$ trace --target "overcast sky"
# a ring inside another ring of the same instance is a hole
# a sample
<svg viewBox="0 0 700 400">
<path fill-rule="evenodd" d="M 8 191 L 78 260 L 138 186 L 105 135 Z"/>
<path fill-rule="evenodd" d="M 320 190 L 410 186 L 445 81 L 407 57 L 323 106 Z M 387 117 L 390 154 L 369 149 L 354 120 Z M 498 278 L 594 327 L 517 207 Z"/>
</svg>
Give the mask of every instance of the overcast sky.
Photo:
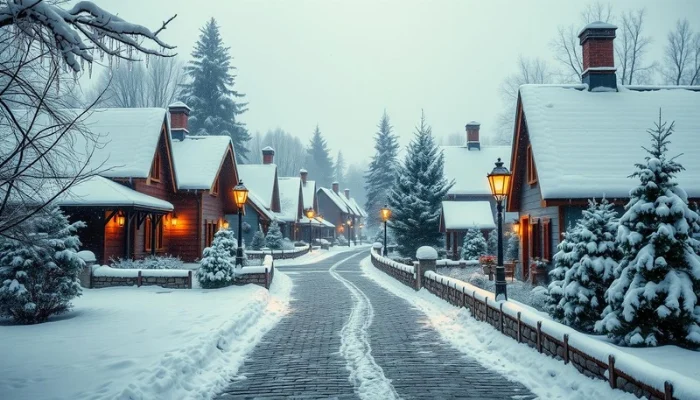
<svg viewBox="0 0 700 400">
<path fill-rule="evenodd" d="M 175 46 L 182 57 L 189 58 L 201 26 L 212 16 L 220 23 L 224 43 L 230 47 L 234 65 L 238 68 L 237 88 L 246 94 L 250 110 L 241 117 L 252 132 L 280 127 L 298 136 L 306 143 L 318 123 L 334 154 L 341 148 L 350 162 L 365 162 L 372 153 L 372 137 L 381 114 L 386 109 L 403 144 L 408 143 L 423 108 L 436 136 L 463 131 L 465 123 L 471 120 L 481 121 L 483 135 L 495 126 L 496 115 L 504 108 L 498 89 L 502 80 L 513 71 L 519 54 L 550 59 L 552 54 L 549 44 L 558 26 L 578 22 L 580 12 L 588 2 L 519 0 L 507 1 L 351 1 L 127 0 L 95 0 L 98 4 L 121 16 L 154 28 L 173 14 L 179 14 L 162 36 Z M 615 12 L 644 7 L 648 13 L 646 33 L 654 38 L 649 58 L 660 59 L 667 32 L 678 18 L 688 18 L 694 30 L 700 30 L 700 0 L 616 0 L 611 2 Z"/>
</svg>

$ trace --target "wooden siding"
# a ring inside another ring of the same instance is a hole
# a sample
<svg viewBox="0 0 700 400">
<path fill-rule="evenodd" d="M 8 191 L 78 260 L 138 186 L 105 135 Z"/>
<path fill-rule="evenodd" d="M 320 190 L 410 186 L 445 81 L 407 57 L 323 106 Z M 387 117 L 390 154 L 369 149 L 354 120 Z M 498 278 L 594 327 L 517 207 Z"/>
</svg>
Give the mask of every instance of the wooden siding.
<svg viewBox="0 0 700 400">
<path fill-rule="evenodd" d="M 194 191 L 192 192 L 179 192 L 171 197 L 170 201 L 173 205 L 178 218 L 176 226 L 173 227 L 169 218 L 166 225 L 169 225 L 169 250 L 171 254 L 180 256 L 184 261 L 191 262 L 198 258 L 201 258 L 203 248 L 201 246 L 203 242 L 203 222 L 200 211 L 199 201 L 201 193 Z"/>
<path fill-rule="evenodd" d="M 103 216 L 101 225 L 103 233 L 102 237 L 104 241 L 102 252 L 102 258 L 96 257 L 103 265 L 110 263 L 110 259 L 125 258 L 125 252 L 126 226 L 119 227 L 116 218 L 113 218 L 104 226 L 104 219 L 107 218 L 110 212 L 105 212 Z"/>
<path fill-rule="evenodd" d="M 335 231 L 335 236 L 339 235 L 338 229 L 347 219 L 347 214 L 341 211 L 334 202 L 325 192 L 317 192 L 317 197 L 319 212 L 323 217 L 323 218 L 336 226 Z M 344 237 L 347 233 L 343 233 Z"/>
</svg>

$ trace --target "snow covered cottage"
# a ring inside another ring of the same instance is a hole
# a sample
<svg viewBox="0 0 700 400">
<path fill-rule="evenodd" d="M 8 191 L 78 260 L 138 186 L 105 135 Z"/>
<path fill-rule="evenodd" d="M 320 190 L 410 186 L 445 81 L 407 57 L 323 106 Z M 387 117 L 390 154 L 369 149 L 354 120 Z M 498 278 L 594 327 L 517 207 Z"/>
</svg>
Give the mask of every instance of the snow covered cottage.
<svg viewBox="0 0 700 400">
<path fill-rule="evenodd" d="M 249 193 L 243 220 L 245 225 L 243 235 L 246 243 L 251 243 L 253 234 L 261 227 L 265 234 L 270 224 L 275 220 L 282 225 L 279 215 L 281 208 L 280 193 L 278 183 L 277 167 L 274 163 L 275 150 L 268 146 L 262 149 L 263 164 L 243 164 L 238 166 L 238 171 L 245 186 L 249 189 Z"/>
<path fill-rule="evenodd" d="M 303 205 L 301 177 L 279 177 L 278 182 L 280 197 L 280 212 L 278 217 L 280 221 L 284 222 L 283 231 L 284 236 L 292 240 L 298 240 L 301 236 L 299 229 L 299 222 L 304 215 Z"/>
<path fill-rule="evenodd" d="M 519 90 L 511 160 L 513 176 L 506 210 L 519 213 L 521 244 L 520 248 L 521 278 L 529 277 L 531 260 L 536 257 L 551 260 L 566 227 L 579 219 L 588 199 L 605 197 L 622 208 L 635 184 L 629 175 L 634 172 L 634 164 L 643 161 L 646 154 L 641 147 L 651 143 L 647 130 L 661 117 L 664 121 L 675 122 L 675 133 L 671 136 L 669 150 L 686 169 L 678 175 L 678 183 L 693 202 L 700 198 L 700 87 L 685 87 L 623 86 L 618 84 L 614 64 L 615 25 L 598 22 L 586 26 L 579 34 L 583 52 L 583 72 L 581 85 L 522 85 Z"/>
<path fill-rule="evenodd" d="M 360 234 L 360 227 L 367 215 L 366 213 L 350 195 L 350 189 L 345 189 L 343 194 L 339 194 L 339 182 L 332 182 L 332 189 L 320 187 L 317 191 L 318 204 L 319 212 L 323 215 L 324 221 L 334 225 L 336 235 L 341 235 L 341 230 L 344 237 L 354 238 Z"/>
<path fill-rule="evenodd" d="M 454 259 L 459 258 L 459 249 L 463 244 L 463 240 L 467 230 L 473 228 L 480 229 L 485 236 L 496 227 L 495 218 L 495 203 L 486 176 L 494 167 L 495 163 L 498 158 L 509 160 L 511 150 L 509 146 L 494 146 L 482 144 L 480 140 L 480 124 L 474 120 L 466 124 L 466 138 L 464 146 L 441 146 L 445 161 L 444 166 L 444 173 L 447 180 L 455 182 L 442 203 L 442 208 L 440 220 L 440 232 L 445 233 L 445 242 L 448 255 Z M 512 214 L 506 216 L 506 223 L 518 217 Z"/>
</svg>

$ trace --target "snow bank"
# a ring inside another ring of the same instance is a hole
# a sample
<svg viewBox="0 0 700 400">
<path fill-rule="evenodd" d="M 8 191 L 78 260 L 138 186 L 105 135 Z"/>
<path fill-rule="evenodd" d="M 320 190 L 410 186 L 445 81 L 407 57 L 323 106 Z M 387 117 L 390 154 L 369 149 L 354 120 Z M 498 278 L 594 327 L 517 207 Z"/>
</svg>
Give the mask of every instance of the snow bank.
<svg viewBox="0 0 700 400">
<path fill-rule="evenodd" d="M 93 268 L 92 276 L 105 277 L 110 277 L 133 278 L 137 277 L 140 271 L 142 277 L 187 277 L 190 271 L 191 270 L 179 269 L 164 269 L 160 270 L 156 269 L 118 269 L 107 266 L 98 266 Z"/>
<path fill-rule="evenodd" d="M 296 258 L 291 259 L 275 260 L 275 267 L 296 266 L 301 266 L 316 263 L 339 254 L 347 252 L 356 251 L 359 249 L 369 248 L 370 244 L 366 244 L 362 245 L 348 247 L 346 246 L 334 246 L 327 250 L 315 250 Z"/>
<path fill-rule="evenodd" d="M 437 260 L 438 256 L 437 252 L 433 247 L 427 246 L 423 246 L 419 248 L 418 249 L 416 253 L 416 258 L 420 260 Z"/>
<path fill-rule="evenodd" d="M 373 249 L 372 251 L 373 257 L 382 263 L 391 267 L 396 268 L 403 271 L 415 274 L 415 270 L 413 266 L 411 266 L 401 263 L 395 261 L 389 258 L 380 255 Z"/>
<path fill-rule="evenodd" d="M 126 288 L 110 288 L 84 291 L 84 295 L 74 301 L 74 310 L 47 323 L 29 326 L 6 325 L 0 328 L 0 341 L 3 345 L 3 359 L 0 365 L 0 399 L 36 399 L 49 397 L 67 399 L 116 398 L 129 399 L 176 399 L 209 398 L 225 387 L 236 374 L 246 355 L 288 310 L 292 283 L 288 276 L 277 272 L 270 291 L 255 285 L 238 286 L 212 290 L 169 290 L 156 287 Z"/>
</svg>

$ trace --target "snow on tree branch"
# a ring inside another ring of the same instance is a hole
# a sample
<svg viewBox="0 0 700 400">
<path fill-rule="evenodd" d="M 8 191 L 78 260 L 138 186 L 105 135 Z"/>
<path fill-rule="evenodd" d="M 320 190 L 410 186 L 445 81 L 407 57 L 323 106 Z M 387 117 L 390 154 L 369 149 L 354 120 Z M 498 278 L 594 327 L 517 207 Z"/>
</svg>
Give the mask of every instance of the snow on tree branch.
<svg viewBox="0 0 700 400">
<path fill-rule="evenodd" d="M 47 49 L 52 55 L 64 60 L 68 67 L 75 72 L 80 72 L 85 61 L 93 63 L 95 50 L 99 51 L 100 59 L 106 54 L 110 59 L 115 58 L 136 61 L 133 54 L 134 50 L 144 54 L 164 57 L 173 56 L 164 51 L 176 48 L 162 41 L 158 36 L 176 16 L 164 21 L 159 29 L 154 32 L 141 25 L 131 23 L 101 8 L 90 1 L 80 1 L 68 10 L 42 0 L 0 0 L 0 27 L 15 26 L 17 33 L 39 42 L 40 46 Z M 145 46 L 145 41 L 159 46 L 158 50 Z"/>
</svg>

